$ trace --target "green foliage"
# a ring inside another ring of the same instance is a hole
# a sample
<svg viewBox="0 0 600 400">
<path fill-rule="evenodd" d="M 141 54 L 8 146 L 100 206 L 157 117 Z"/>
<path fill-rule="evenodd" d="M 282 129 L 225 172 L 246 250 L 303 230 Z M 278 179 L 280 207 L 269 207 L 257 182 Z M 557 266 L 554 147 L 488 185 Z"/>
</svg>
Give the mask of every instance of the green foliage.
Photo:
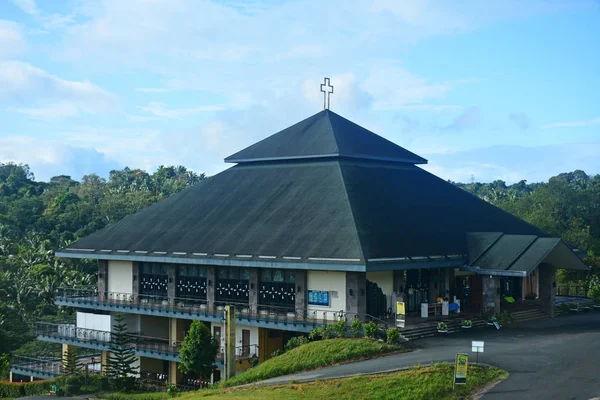
<svg viewBox="0 0 600 400">
<path fill-rule="evenodd" d="M 471 320 L 467 319 L 462 321 L 462 325 L 460 326 L 467 327 L 472 327 L 472 325 L 473 325 Z"/>
<path fill-rule="evenodd" d="M 178 392 L 177 386 L 174 384 L 169 383 L 168 385 L 167 383 L 166 391 L 167 395 L 172 398 L 177 396 Z"/>
<path fill-rule="evenodd" d="M 394 351 L 400 351 L 404 349 L 401 345 L 391 345 L 363 338 L 355 339 L 338 338 L 326 340 L 313 341 L 284 353 L 277 357 L 269 359 L 250 369 L 222 383 L 221 386 L 227 387 L 259 381 L 274 377 L 336 364 L 353 360 L 376 356 Z"/>
<path fill-rule="evenodd" d="M 15 383 L 5 382 L 0 382 L 0 398 L 16 398 L 24 396 L 24 385 Z"/>
<path fill-rule="evenodd" d="M 279 356 L 283 353 L 281 349 L 276 349 L 276 350 L 272 352 L 270 356 L 272 357 L 270 358 L 273 358 Z"/>
<path fill-rule="evenodd" d="M 219 347 L 217 340 L 211 335 L 210 330 L 207 325 L 197 320 L 193 321 L 180 349 L 179 356 L 181 361 L 178 368 L 185 373 L 193 373 L 203 377 L 209 377 L 214 369 L 214 365 Z"/>
<path fill-rule="evenodd" d="M 0 380 L 6 380 L 9 378 L 11 366 L 10 362 L 10 358 L 8 354 L 3 354 L 1 355 L 0 356 Z"/>
<path fill-rule="evenodd" d="M 598 276 L 594 275 L 590 278 L 589 287 L 587 294 L 587 296 L 593 299 L 595 303 L 600 303 L 600 279 Z"/>
<path fill-rule="evenodd" d="M 370 339 L 375 339 L 377 335 L 378 329 L 378 328 L 377 324 L 372 321 L 364 324 L 363 325 L 364 336 Z"/>
<path fill-rule="evenodd" d="M 135 380 L 133 376 L 137 373 L 139 366 L 134 365 L 137 361 L 134 348 L 131 345 L 128 333 L 127 324 L 125 323 L 123 314 L 117 314 L 113 327 L 111 338 L 111 343 L 109 347 L 110 351 L 107 363 L 107 375 L 114 384 L 117 389 L 126 391 L 131 390 L 134 384 Z"/>
<path fill-rule="evenodd" d="M 61 374 L 65 376 L 69 376 L 74 375 L 81 373 L 83 366 L 78 362 L 77 357 L 76 350 L 73 349 L 72 351 L 65 351 L 62 358 L 63 362 L 61 366 Z"/>
<path fill-rule="evenodd" d="M 362 328 L 362 322 L 360 321 L 361 320 L 357 318 L 353 320 L 351 324 L 350 329 L 352 337 L 358 337 Z"/>
<path fill-rule="evenodd" d="M 447 324 L 443 322 L 439 322 L 437 325 L 437 330 L 440 331 L 447 331 L 448 329 L 448 328 Z"/>
<path fill-rule="evenodd" d="M 347 328 L 345 319 L 340 319 L 340 320 L 331 325 L 331 329 L 334 336 L 335 337 L 345 337 Z"/>
<path fill-rule="evenodd" d="M 515 318 L 512 313 L 505 311 L 501 312 L 496 318 L 497 322 L 502 326 L 506 325 L 515 321 Z"/>
<path fill-rule="evenodd" d="M 284 351 L 287 352 L 293 349 L 309 342 L 309 339 L 305 336 L 295 336 L 297 337 L 293 337 L 288 340 L 284 347 Z"/>
<path fill-rule="evenodd" d="M 43 394 L 47 394 L 51 388 L 53 384 L 53 380 L 48 380 L 44 381 L 40 381 L 27 383 L 23 385 L 23 391 L 25 396 L 31 396 Z"/>
<path fill-rule="evenodd" d="M 400 334 L 398 330 L 394 328 L 391 328 L 386 330 L 386 342 L 389 344 L 395 344 L 399 341 L 400 337 Z"/>
</svg>

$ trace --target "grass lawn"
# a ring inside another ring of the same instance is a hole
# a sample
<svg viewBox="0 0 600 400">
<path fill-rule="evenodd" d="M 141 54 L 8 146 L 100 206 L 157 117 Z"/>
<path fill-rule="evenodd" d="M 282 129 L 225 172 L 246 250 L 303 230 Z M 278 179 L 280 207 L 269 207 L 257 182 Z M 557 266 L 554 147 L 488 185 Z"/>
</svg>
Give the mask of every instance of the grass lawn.
<svg viewBox="0 0 600 400">
<path fill-rule="evenodd" d="M 390 345 L 366 338 L 344 339 L 339 338 L 317 341 L 308 343 L 291 350 L 281 355 L 268 360 L 220 384 L 220 387 L 230 387 L 264 380 L 275 377 L 337 364 L 348 361 L 360 359 L 397 351 L 406 351 L 402 345 Z"/>
<path fill-rule="evenodd" d="M 237 398 L 267 399 L 271 400 L 278 399 L 360 399 L 455 400 L 467 398 L 486 384 L 505 378 L 508 374 L 504 371 L 496 368 L 487 368 L 475 366 L 469 366 L 467 385 L 457 385 L 456 390 L 452 389 L 453 370 L 454 366 L 450 364 L 437 364 L 433 366 L 414 368 L 394 373 L 321 381 L 310 383 L 273 386 L 259 386 L 231 389 L 227 388 L 206 390 L 181 395 L 178 399 L 187 400 L 213 400 Z M 112 400 L 152 400 L 167 399 L 163 393 L 152 397 L 142 397 L 138 395 L 116 398 Z"/>
</svg>

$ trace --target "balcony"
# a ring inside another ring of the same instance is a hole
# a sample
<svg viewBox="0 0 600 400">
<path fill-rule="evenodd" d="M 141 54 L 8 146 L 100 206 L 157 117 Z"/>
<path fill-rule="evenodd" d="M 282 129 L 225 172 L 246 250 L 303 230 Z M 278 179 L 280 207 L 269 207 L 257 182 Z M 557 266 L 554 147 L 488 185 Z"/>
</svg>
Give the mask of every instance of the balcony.
<svg viewBox="0 0 600 400">
<path fill-rule="evenodd" d="M 15 374 L 27 376 L 32 376 L 41 379 L 51 379 L 61 375 L 62 360 L 59 358 L 36 358 L 14 355 L 11 362 L 11 371 Z M 99 363 L 91 363 L 93 357 L 96 360 L 100 360 L 100 354 L 80 356 L 77 362 L 85 367 L 85 372 L 89 374 L 97 374 L 101 372 Z"/>
<path fill-rule="evenodd" d="M 57 305 L 74 307 L 86 309 L 124 312 L 205 321 L 219 323 L 223 321 L 223 315 L 224 303 L 212 305 L 206 300 L 176 297 L 172 298 L 148 295 L 135 295 L 126 293 L 108 292 L 99 292 L 95 286 L 91 288 L 73 288 L 59 289 L 55 299 Z M 236 320 L 242 325 L 302 332 L 309 332 L 314 327 L 331 323 L 347 317 L 346 313 L 339 311 L 312 309 L 296 310 L 292 308 L 265 306 L 251 307 L 247 304 L 226 303 L 236 307 Z"/>
<path fill-rule="evenodd" d="M 109 351 L 112 343 L 112 333 L 107 331 L 103 331 L 84 328 L 80 328 L 70 324 L 56 324 L 52 323 L 38 322 L 35 326 L 35 333 L 39 340 L 64 344 L 69 344 L 80 347 L 92 349 Z M 136 355 L 145 357 L 179 362 L 179 350 L 181 345 L 181 341 L 173 342 L 167 339 L 149 337 L 133 333 L 129 333 L 129 346 L 134 349 Z M 248 359 L 258 355 L 258 345 L 236 346 L 236 360 L 240 361 Z M 217 368 L 223 368 L 223 353 L 218 353 L 216 364 Z"/>
</svg>

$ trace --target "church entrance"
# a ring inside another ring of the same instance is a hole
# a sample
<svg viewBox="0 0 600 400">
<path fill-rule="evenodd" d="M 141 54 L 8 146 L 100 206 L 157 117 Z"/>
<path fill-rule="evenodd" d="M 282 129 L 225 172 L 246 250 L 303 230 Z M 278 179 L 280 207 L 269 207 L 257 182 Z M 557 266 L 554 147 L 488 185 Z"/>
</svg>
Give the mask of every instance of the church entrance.
<svg viewBox="0 0 600 400">
<path fill-rule="evenodd" d="M 382 319 L 386 317 L 388 312 L 387 299 L 382 290 L 377 284 L 371 281 L 367 280 L 367 295 L 366 304 L 367 314 Z"/>
</svg>

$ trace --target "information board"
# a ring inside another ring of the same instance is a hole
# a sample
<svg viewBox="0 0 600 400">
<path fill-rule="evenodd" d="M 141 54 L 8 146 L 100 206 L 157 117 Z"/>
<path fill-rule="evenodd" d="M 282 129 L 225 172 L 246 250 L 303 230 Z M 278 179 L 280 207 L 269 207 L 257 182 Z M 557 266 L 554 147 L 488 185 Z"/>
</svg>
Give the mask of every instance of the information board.
<svg viewBox="0 0 600 400">
<path fill-rule="evenodd" d="M 454 384 L 466 384 L 467 375 L 468 359 L 468 354 L 458 353 L 456 357 L 455 368 L 455 373 Z"/>
<path fill-rule="evenodd" d="M 330 300 L 329 291 L 320 291 L 308 290 L 308 304 L 311 305 L 329 306 L 330 304 Z"/>
</svg>

